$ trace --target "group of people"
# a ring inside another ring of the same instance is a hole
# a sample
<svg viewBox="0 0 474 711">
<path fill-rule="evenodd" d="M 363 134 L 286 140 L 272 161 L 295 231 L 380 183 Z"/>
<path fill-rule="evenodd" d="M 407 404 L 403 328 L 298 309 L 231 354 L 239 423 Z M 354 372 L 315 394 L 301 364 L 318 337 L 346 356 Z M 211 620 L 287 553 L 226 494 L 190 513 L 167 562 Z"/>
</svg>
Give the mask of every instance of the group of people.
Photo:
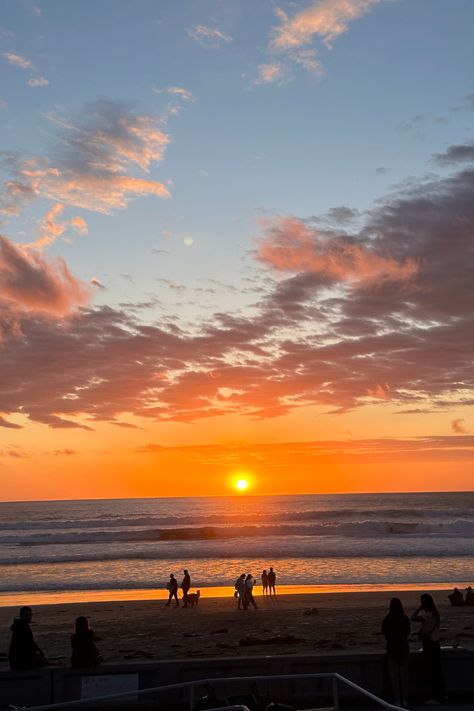
<svg viewBox="0 0 474 711">
<path fill-rule="evenodd" d="M 417 634 L 421 643 L 427 685 L 430 697 L 425 703 L 432 704 L 442 703 L 446 698 L 446 690 L 441 666 L 440 653 L 440 616 L 432 596 L 426 592 L 420 596 L 420 606 L 412 613 L 410 620 L 405 613 L 401 600 L 396 597 L 391 599 L 388 613 L 382 622 L 382 632 L 386 639 L 386 656 L 388 673 L 390 680 L 394 705 L 407 707 L 408 699 L 409 667 L 409 636 L 411 632 L 411 621 L 421 623 Z"/>
<path fill-rule="evenodd" d="M 464 597 L 462 592 L 456 587 L 454 589 L 452 593 L 448 597 L 452 605 L 457 607 L 462 606 L 474 606 L 474 592 L 470 585 L 466 589 L 466 596 Z"/>
<path fill-rule="evenodd" d="M 34 639 L 30 624 L 33 617 L 32 607 L 24 606 L 19 610 L 19 617 L 15 618 L 11 627 L 12 635 L 9 651 L 9 662 L 12 670 L 24 670 L 47 666 L 49 661 Z M 93 630 L 89 627 L 88 618 L 81 616 L 76 618 L 74 632 L 71 636 L 72 653 L 71 658 L 71 667 L 90 667 L 97 666 L 103 661 L 95 644 L 95 636 Z"/>
<path fill-rule="evenodd" d="M 267 573 L 266 569 L 263 570 L 261 576 L 262 590 L 262 594 L 265 595 L 269 594 L 270 595 L 276 595 L 276 574 L 273 569 L 273 567 L 270 567 L 268 573 Z"/>
<path fill-rule="evenodd" d="M 169 594 L 166 606 L 170 606 L 173 599 L 175 600 L 175 606 L 178 607 L 180 606 L 178 598 L 178 582 L 173 573 L 171 573 L 166 587 Z M 182 593 L 182 597 L 183 607 L 187 607 L 187 598 L 191 585 L 191 580 L 190 575 L 187 569 L 183 569 L 183 578 L 180 586 Z"/>
<path fill-rule="evenodd" d="M 255 601 L 253 591 L 256 581 L 251 574 L 242 573 L 237 579 L 234 586 L 235 590 L 234 595 L 237 600 L 237 609 L 247 610 L 251 605 L 255 610 L 258 607 Z M 276 595 L 276 574 L 271 566 L 268 571 L 264 569 L 261 575 L 262 591 L 263 595 Z"/>
</svg>

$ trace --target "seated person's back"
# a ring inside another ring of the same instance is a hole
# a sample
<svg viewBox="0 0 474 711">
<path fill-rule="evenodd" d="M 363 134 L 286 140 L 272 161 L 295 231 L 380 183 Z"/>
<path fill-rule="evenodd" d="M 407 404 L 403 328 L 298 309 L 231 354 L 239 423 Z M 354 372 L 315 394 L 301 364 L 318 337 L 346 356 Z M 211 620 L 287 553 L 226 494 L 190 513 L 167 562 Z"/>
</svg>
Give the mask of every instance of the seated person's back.
<svg viewBox="0 0 474 711">
<path fill-rule="evenodd" d="M 97 666 L 101 663 L 102 659 L 94 642 L 94 632 L 89 627 L 87 618 L 81 616 L 76 619 L 75 628 L 75 632 L 71 636 L 72 653 L 71 664 L 74 667 L 88 667 Z"/>
<path fill-rule="evenodd" d="M 454 590 L 449 596 L 448 594 L 448 598 L 453 606 L 460 606 L 464 605 L 464 599 L 462 594 L 459 590 L 458 588 L 454 588 Z"/>
<path fill-rule="evenodd" d="M 11 627 L 12 635 L 9 651 L 9 661 L 10 665 L 13 670 L 25 670 L 39 667 L 46 666 L 48 662 L 41 650 L 34 640 L 30 625 L 33 615 L 32 609 L 27 606 L 20 608 L 19 618 L 15 618 Z"/>
</svg>

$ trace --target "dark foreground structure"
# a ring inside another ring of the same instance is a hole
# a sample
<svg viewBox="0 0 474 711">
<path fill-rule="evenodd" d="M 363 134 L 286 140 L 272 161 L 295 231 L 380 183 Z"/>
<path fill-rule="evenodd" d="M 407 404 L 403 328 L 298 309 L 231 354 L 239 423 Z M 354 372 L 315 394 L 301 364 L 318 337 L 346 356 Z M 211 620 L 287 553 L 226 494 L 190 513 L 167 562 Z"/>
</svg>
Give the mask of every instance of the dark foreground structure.
<svg viewBox="0 0 474 711">
<path fill-rule="evenodd" d="M 271 682 L 245 683 L 230 682 L 216 691 L 219 695 L 236 698 L 250 693 L 286 700 L 301 707 L 331 705 L 332 688 L 330 680 L 296 682 L 278 678 L 290 674 L 337 673 L 374 694 L 387 698 L 384 682 L 384 656 L 379 654 L 354 654 L 348 655 L 274 656 L 161 661 L 109 665 L 88 669 L 56 668 L 37 669 L 29 671 L 0 673 L 0 705 L 41 706 L 128 692 L 132 692 L 130 696 L 107 705 L 107 709 L 117 708 L 190 709 L 189 690 L 170 691 L 162 698 L 151 694 L 142 696 L 135 693 L 145 689 L 211 678 L 272 676 Z M 448 648 L 442 650 L 442 663 L 451 701 L 474 699 L 474 651 Z M 410 706 L 420 703 L 425 696 L 421 653 L 413 653 L 410 659 Z M 347 688 L 340 691 L 341 707 L 362 706 L 361 700 Z M 194 691 L 196 699 L 207 692 L 204 686 Z M 104 708 L 104 703 L 96 706 L 91 702 L 87 709 Z"/>
</svg>

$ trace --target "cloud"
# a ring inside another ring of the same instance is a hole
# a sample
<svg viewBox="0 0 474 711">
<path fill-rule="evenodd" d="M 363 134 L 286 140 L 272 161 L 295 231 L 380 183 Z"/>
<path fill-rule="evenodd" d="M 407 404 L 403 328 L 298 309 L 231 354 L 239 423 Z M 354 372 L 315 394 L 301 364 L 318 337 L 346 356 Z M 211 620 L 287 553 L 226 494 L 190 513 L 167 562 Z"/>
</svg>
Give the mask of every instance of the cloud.
<svg viewBox="0 0 474 711">
<path fill-rule="evenodd" d="M 17 245 L 0 235 L 0 336 L 10 333 L 17 333 L 21 331 L 20 320 L 26 316 L 38 316 L 44 318 L 61 318 L 74 312 L 81 305 L 88 303 L 89 293 L 87 286 L 75 278 L 69 271 L 64 261 L 60 259 L 47 261 L 36 251 L 24 246 Z"/>
<path fill-rule="evenodd" d="M 3 57 L 12 65 L 26 71 L 32 72 L 33 76 L 26 82 L 29 87 L 36 87 L 47 86 L 50 82 L 45 78 L 37 74 L 37 71 L 34 65 L 30 60 L 23 56 L 13 52 L 4 52 Z"/>
<path fill-rule="evenodd" d="M 465 162 L 474 162 L 474 144 L 467 144 L 465 145 L 454 145 L 449 147 L 444 153 L 437 154 L 433 157 L 437 163 L 441 165 L 446 165 L 457 164 Z"/>
<path fill-rule="evenodd" d="M 360 17 L 366 14 L 383 0 L 318 0 L 290 17 L 280 8 L 277 13 L 280 20 L 280 26 L 274 29 L 274 35 L 271 46 L 276 50 L 287 50 L 301 47 L 310 43 L 315 36 L 320 38 L 327 47 L 331 47 L 335 39 L 349 30 L 350 24 Z"/>
<path fill-rule="evenodd" d="M 269 48 L 270 52 L 286 56 L 289 60 L 301 66 L 309 72 L 319 77 L 324 73 L 323 67 L 318 57 L 318 52 L 315 48 L 309 46 L 318 38 L 326 48 L 330 49 L 335 39 L 347 32 L 354 21 L 371 11 L 375 6 L 388 0 L 314 0 L 307 7 L 296 12 L 291 16 L 279 7 L 275 11 L 280 21 L 279 25 L 273 28 Z"/>
<path fill-rule="evenodd" d="M 2 394 L 2 417 L 18 414 L 54 427 L 90 427 L 96 421 L 126 420 L 131 417 L 162 421 L 189 422 L 233 413 L 253 419 L 279 416 L 312 405 L 333 416 L 367 404 L 392 411 L 444 412 L 474 405 L 474 169 L 412 183 L 378 200 L 371 209 L 358 217 L 357 226 L 349 233 L 341 229 L 323 230 L 315 226 L 319 218 L 299 216 L 266 218 L 258 244 L 258 279 L 251 311 L 232 314 L 222 309 L 188 325 L 169 312 L 159 322 L 141 321 L 139 305 L 123 305 L 120 310 L 103 307 L 76 311 L 71 298 L 60 307 L 40 290 L 35 290 L 27 268 L 32 257 L 6 242 L 7 263 L 20 266 L 1 267 L 2 296 L 4 295 L 4 279 L 16 274 L 6 300 L 22 304 L 21 339 L 10 336 L 5 324 L 2 350 L 2 382 L 9 383 Z M 52 313 L 73 310 L 66 324 L 52 318 L 38 318 L 38 291 L 42 294 L 43 307 Z M 62 368 L 58 370 L 50 353 L 61 353 Z M 48 274 L 49 263 L 32 262 Z"/>
<path fill-rule="evenodd" d="M 74 450 L 69 448 L 63 448 L 65 449 L 55 450 L 52 452 L 53 456 L 71 456 L 76 454 L 78 453 Z"/>
<path fill-rule="evenodd" d="M 258 245 L 258 258 L 275 269 L 284 272 L 313 272 L 321 275 L 328 282 L 346 282 L 355 285 L 380 280 L 408 280 L 416 273 L 417 267 L 415 260 L 407 259 L 402 262 L 398 262 L 378 249 L 375 241 L 366 238 L 355 239 L 348 235 L 326 233 L 310 227 L 295 218 L 285 218 L 267 222 L 265 238 Z"/>
<path fill-rule="evenodd" d="M 33 63 L 29 60 L 21 55 L 11 52 L 4 52 L 3 56 L 7 61 L 9 63 L 24 70 L 34 69 Z"/>
<path fill-rule="evenodd" d="M 107 290 L 107 289 L 98 279 L 94 277 L 95 278 L 91 278 L 90 283 L 95 287 L 100 290 Z"/>
<path fill-rule="evenodd" d="M 38 77 L 34 77 L 30 78 L 27 82 L 27 85 L 31 87 L 38 87 L 45 86 L 49 85 L 49 81 L 45 78 L 41 76 L 36 76 Z"/>
<path fill-rule="evenodd" d="M 12 429 L 23 429 L 22 425 L 17 424 L 9 421 L 4 418 L 4 417 L 0 415 L 0 427 L 2 427 Z"/>
<path fill-rule="evenodd" d="M 464 420 L 459 418 L 460 419 L 456 419 L 451 422 L 451 427 L 453 431 L 457 434 L 468 434 L 468 431 L 464 425 Z"/>
<path fill-rule="evenodd" d="M 232 41 L 232 37 L 216 27 L 211 27 L 203 25 L 198 25 L 187 30 L 187 34 L 201 45 L 202 47 L 210 49 L 216 49 L 220 47 L 225 43 Z"/>
<path fill-rule="evenodd" d="M 273 83 L 278 83 L 283 79 L 284 75 L 284 71 L 282 66 L 278 63 L 272 63 L 268 64 L 263 64 L 258 67 L 258 77 L 256 78 L 254 83 L 258 85 Z"/>
<path fill-rule="evenodd" d="M 16 215 L 26 202 L 40 197 L 47 198 L 61 204 L 108 214 L 114 210 L 126 208 L 131 199 L 138 196 L 152 195 L 162 198 L 170 197 L 168 188 L 161 182 L 137 176 L 136 172 L 148 174 L 153 165 L 162 161 L 170 139 L 163 129 L 161 117 L 134 114 L 124 105 L 116 102 L 103 100 L 86 105 L 80 121 L 73 122 L 52 113 L 49 118 L 58 127 L 59 135 L 51 158 L 34 157 L 22 160 L 16 153 L 4 154 L 3 160 L 13 177 L 4 183 L 4 194 L 0 204 L 0 210 L 5 214 Z M 86 225 L 82 218 L 74 218 L 70 225 L 84 231 Z"/>
</svg>

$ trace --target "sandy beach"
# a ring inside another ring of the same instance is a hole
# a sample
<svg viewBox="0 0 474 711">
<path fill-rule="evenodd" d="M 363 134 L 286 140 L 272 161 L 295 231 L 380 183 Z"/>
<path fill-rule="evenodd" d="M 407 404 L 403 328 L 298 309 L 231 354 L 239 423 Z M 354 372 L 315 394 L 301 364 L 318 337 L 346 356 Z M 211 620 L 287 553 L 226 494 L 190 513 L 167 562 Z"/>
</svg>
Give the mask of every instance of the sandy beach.
<svg viewBox="0 0 474 711">
<path fill-rule="evenodd" d="M 294 654 L 319 654 L 369 652 L 384 652 L 384 640 L 379 630 L 390 599 L 396 595 L 400 597 L 409 616 L 418 605 L 420 590 L 295 594 L 280 594 L 274 599 L 256 595 L 258 610 L 238 611 L 230 588 L 226 597 L 207 597 L 204 589 L 198 608 L 166 607 L 163 599 L 35 605 L 29 600 L 34 610 L 33 631 L 36 640 L 54 666 L 68 666 L 70 656 L 70 638 L 76 616 L 86 615 L 98 638 L 97 645 L 106 663 L 121 663 L 129 661 L 222 656 L 248 656 Z M 433 590 L 433 595 L 442 616 L 441 636 L 443 645 L 457 644 L 467 649 L 474 649 L 474 607 L 456 608 L 450 606 L 447 596 L 450 590 Z M 11 623 L 19 609 L 15 607 L 0 607 L 0 669 L 8 669 L 7 656 Z M 411 647 L 414 651 L 419 647 L 416 633 L 417 625 L 413 623 Z"/>
</svg>

